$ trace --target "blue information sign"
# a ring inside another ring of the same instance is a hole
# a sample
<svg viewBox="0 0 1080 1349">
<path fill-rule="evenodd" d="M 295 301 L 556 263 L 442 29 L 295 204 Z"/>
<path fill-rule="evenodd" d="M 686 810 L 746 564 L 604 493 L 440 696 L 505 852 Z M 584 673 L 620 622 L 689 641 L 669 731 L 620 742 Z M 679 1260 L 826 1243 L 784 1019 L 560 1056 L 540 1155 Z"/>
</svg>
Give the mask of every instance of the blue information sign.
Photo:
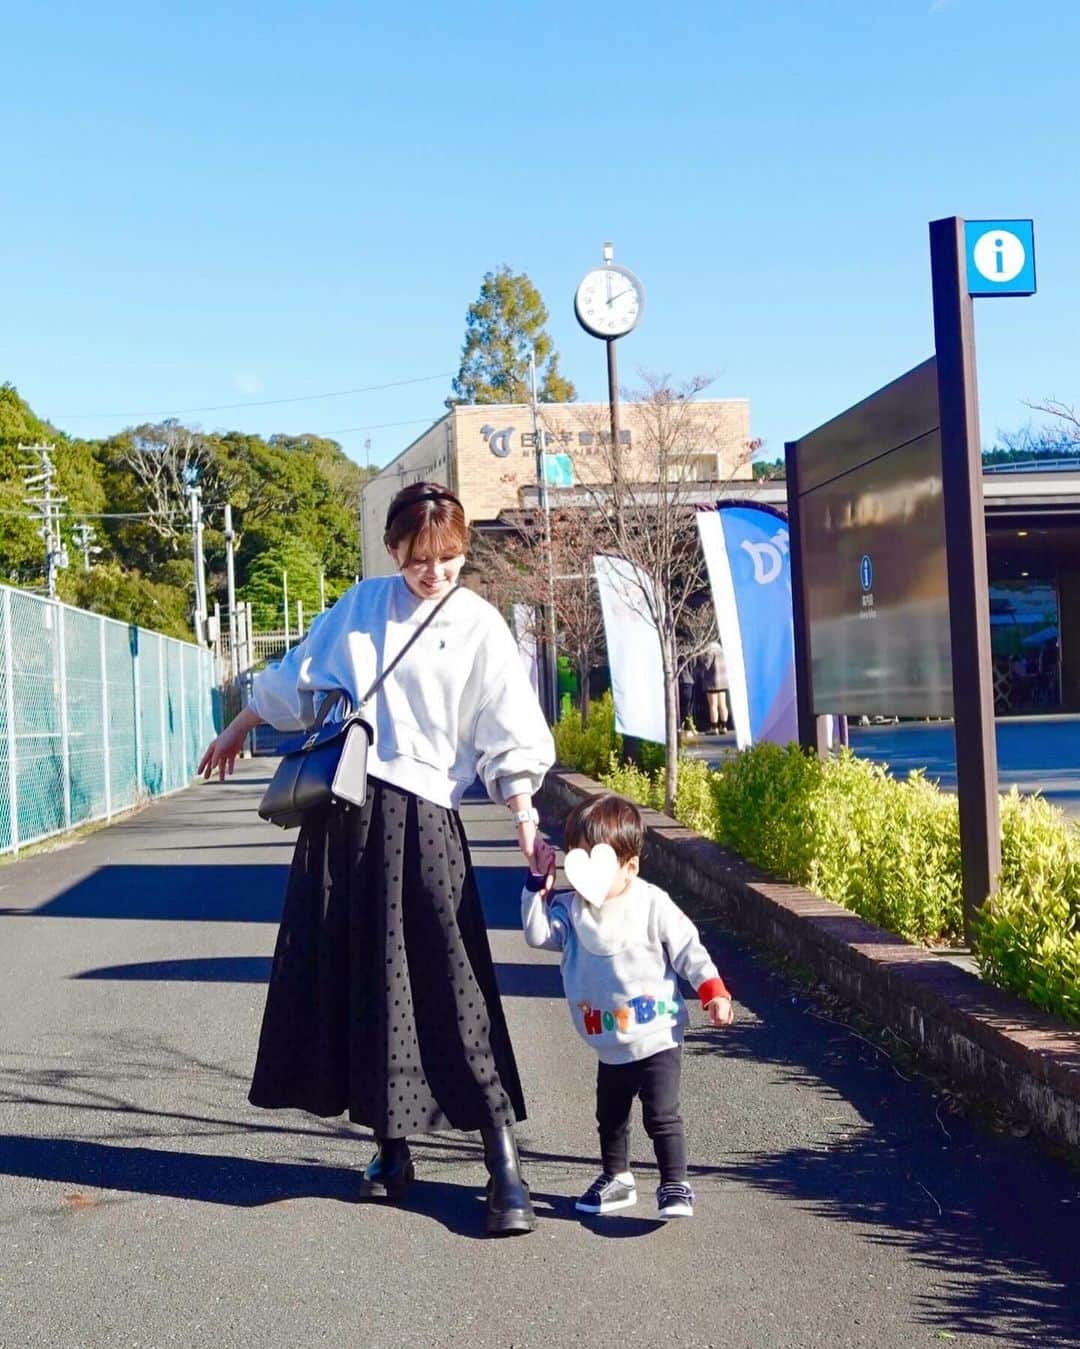
<svg viewBox="0 0 1080 1349">
<path fill-rule="evenodd" d="M 1036 292 L 1033 220 L 969 220 L 964 222 L 968 293 L 973 296 L 1010 295 L 1028 296 Z"/>
<path fill-rule="evenodd" d="M 544 464 L 546 481 L 549 486 L 558 487 L 573 487 L 573 463 L 570 455 L 563 453 L 544 455 Z"/>
</svg>

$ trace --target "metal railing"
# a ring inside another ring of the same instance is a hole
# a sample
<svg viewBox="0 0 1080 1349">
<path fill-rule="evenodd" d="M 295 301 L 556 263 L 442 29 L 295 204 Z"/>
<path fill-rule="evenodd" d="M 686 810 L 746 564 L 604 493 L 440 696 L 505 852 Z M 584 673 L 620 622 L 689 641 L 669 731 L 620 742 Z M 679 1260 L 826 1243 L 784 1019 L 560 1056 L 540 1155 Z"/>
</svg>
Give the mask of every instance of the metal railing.
<svg viewBox="0 0 1080 1349">
<path fill-rule="evenodd" d="M 1033 457 L 1028 459 L 997 463 L 983 461 L 983 474 L 1035 473 L 1050 472 L 1080 471 L 1080 454 L 1066 457 L 1044 458 Z"/>
<path fill-rule="evenodd" d="M 215 731 L 215 680 L 211 651 L 0 584 L 0 855 L 86 823 L 107 819 L 147 798 L 178 790 L 190 784 L 199 757 Z"/>
</svg>

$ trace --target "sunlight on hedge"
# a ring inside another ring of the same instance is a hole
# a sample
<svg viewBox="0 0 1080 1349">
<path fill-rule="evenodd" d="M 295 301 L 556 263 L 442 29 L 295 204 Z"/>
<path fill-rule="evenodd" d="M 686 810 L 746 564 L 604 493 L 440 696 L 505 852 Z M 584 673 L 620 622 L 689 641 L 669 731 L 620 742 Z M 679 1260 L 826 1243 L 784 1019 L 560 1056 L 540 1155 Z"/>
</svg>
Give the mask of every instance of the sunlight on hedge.
<svg viewBox="0 0 1080 1349">
<path fill-rule="evenodd" d="M 676 818 L 779 878 L 799 884 L 912 941 L 931 944 L 956 943 L 963 937 L 958 807 L 955 796 L 940 790 L 919 771 L 902 781 L 846 750 L 827 762 L 802 753 L 797 746 L 762 744 L 739 754 L 716 772 L 696 759 L 681 758 Z M 981 914 L 974 953 L 986 978 L 1065 1018 L 1080 1022 L 1080 830 L 1040 797 L 1023 797 L 1014 791 L 1002 801 L 1002 870 L 999 891 Z M 611 694 L 591 706 L 587 729 L 569 719 L 555 730 L 560 761 L 596 777 L 610 789 L 657 810 L 663 808 L 664 768 L 643 769 L 621 761 L 622 740 L 615 732 Z"/>
</svg>

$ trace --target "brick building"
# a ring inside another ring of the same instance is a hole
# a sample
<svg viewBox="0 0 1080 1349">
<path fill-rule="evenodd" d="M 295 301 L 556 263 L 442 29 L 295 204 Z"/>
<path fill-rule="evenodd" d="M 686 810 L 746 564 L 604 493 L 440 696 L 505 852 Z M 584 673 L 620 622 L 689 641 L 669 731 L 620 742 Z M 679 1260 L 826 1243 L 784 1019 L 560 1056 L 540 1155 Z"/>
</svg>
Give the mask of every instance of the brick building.
<svg viewBox="0 0 1080 1349">
<path fill-rule="evenodd" d="M 531 408 L 524 404 L 460 405 L 447 412 L 364 486 L 361 504 L 364 575 L 385 575 L 393 568 L 381 542 L 387 507 L 397 490 L 413 482 L 425 480 L 446 484 L 460 498 L 470 522 L 480 531 L 497 526 L 501 515 L 535 502 L 537 481 L 536 449 Z M 607 404 L 542 404 L 540 418 L 552 501 L 581 501 L 610 480 L 612 459 Z M 719 488 L 734 481 L 747 482 L 753 477 L 749 459 L 749 403 L 747 399 L 697 400 L 687 406 L 674 456 L 681 474 L 701 483 L 701 501 L 713 500 Z M 619 469 L 627 480 L 648 481 L 656 473 L 656 430 L 647 407 L 626 403 L 620 407 Z"/>
</svg>

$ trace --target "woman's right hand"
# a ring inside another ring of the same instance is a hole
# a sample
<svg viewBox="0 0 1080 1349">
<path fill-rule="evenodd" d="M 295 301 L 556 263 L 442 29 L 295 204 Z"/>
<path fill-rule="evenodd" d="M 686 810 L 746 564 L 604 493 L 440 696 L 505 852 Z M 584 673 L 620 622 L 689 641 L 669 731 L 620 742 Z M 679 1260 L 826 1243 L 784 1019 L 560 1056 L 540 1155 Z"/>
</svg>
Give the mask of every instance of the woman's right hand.
<svg viewBox="0 0 1080 1349">
<path fill-rule="evenodd" d="M 250 731 L 260 723 L 260 718 L 249 708 L 244 708 L 209 745 L 197 767 L 197 773 L 209 780 L 216 771 L 220 781 L 233 772 L 236 760 Z"/>
<path fill-rule="evenodd" d="M 554 888 L 557 866 L 557 856 L 555 850 L 547 840 L 537 835 L 535 839 L 530 869 L 534 875 L 542 875 L 546 878 L 542 894 L 546 900 Z"/>
</svg>

